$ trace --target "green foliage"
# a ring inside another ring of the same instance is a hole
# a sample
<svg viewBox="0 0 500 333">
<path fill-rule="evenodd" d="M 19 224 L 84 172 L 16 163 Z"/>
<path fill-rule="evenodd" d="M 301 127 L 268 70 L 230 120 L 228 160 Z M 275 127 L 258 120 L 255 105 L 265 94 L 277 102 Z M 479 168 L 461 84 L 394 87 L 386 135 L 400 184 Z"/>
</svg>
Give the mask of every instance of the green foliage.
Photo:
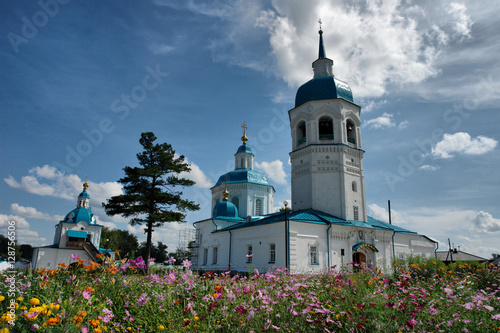
<svg viewBox="0 0 500 333">
<path fill-rule="evenodd" d="M 151 258 L 154 258 L 156 263 L 158 263 L 162 264 L 168 260 L 167 251 L 168 246 L 167 245 L 162 243 L 163 242 L 158 242 L 158 245 L 151 244 Z M 146 242 L 142 242 L 138 249 L 137 256 L 142 256 L 144 259 L 146 256 L 147 246 Z"/>
<path fill-rule="evenodd" d="M 101 234 L 101 242 L 100 247 L 114 251 L 120 251 L 120 257 L 136 258 L 136 254 L 139 244 L 136 236 L 128 231 L 126 230 L 115 229 L 111 229 L 104 227 Z"/>
<path fill-rule="evenodd" d="M 145 231 L 147 235 L 145 259 L 147 263 L 150 257 L 152 240 L 152 234 L 155 228 L 161 227 L 166 222 L 185 222 L 185 211 L 199 210 L 199 205 L 193 202 L 182 198 L 182 192 L 176 189 L 195 185 L 194 181 L 179 177 L 181 173 L 190 171 L 189 164 L 185 162 L 185 156 L 176 157 L 173 148 L 167 143 L 157 144 L 155 135 L 151 132 L 141 133 L 140 143 L 144 149 L 137 156 L 140 167 L 124 167 L 125 176 L 118 181 L 123 185 L 123 194 L 109 198 L 103 206 L 108 215 L 120 215 L 131 218 L 130 225 L 146 225 Z"/>
</svg>

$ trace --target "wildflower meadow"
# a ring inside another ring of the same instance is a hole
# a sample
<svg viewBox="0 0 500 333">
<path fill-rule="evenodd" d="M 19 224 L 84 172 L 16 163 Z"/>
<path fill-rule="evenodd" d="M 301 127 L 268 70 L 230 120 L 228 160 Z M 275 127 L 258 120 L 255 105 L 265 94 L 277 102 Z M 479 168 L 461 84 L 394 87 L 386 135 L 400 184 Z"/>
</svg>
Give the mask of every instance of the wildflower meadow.
<svg viewBox="0 0 500 333">
<path fill-rule="evenodd" d="M 405 261 L 396 261 L 386 274 L 378 269 L 366 269 L 349 265 L 314 274 L 291 274 L 281 269 L 260 272 L 256 269 L 243 275 L 236 275 L 229 272 L 192 272 L 188 259 L 180 266 L 153 270 L 150 275 L 143 274 L 144 262 L 139 258 L 135 260 L 123 259 L 99 264 L 78 259 L 70 268 L 62 264 L 57 269 L 19 272 L 15 276 L 5 273 L 1 276 L 0 291 L 0 332 L 250 332 L 453 332 L 500 332 L 500 271 L 493 265 L 456 263 L 448 266 L 432 259 L 411 258 Z"/>
</svg>

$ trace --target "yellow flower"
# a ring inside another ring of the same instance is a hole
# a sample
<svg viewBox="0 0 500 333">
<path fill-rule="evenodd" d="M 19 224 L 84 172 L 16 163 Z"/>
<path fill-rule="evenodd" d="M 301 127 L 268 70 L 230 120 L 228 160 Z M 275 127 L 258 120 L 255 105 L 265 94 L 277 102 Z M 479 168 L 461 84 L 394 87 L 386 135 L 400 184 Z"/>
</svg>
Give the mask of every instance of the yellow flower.
<svg viewBox="0 0 500 333">
<path fill-rule="evenodd" d="M 159 324 L 158 329 L 163 330 L 166 328 L 162 325 L 160 325 Z"/>
<path fill-rule="evenodd" d="M 49 306 L 49 307 L 51 310 L 55 310 L 56 311 L 60 309 L 60 305 L 59 304 L 51 303 Z"/>
<path fill-rule="evenodd" d="M 2 328 L 1 330 L 0 328 L 0 333 L 9 333 L 9 329 L 7 328 Z"/>
<path fill-rule="evenodd" d="M 194 319 L 195 321 L 199 321 L 200 318 L 197 316 L 195 316 Z"/>
<path fill-rule="evenodd" d="M 17 296 L 16 301 L 20 302 L 24 300 L 23 299 L 22 297 L 18 297 Z"/>
<path fill-rule="evenodd" d="M 131 331 L 133 329 L 130 327 L 125 328 L 129 331 Z"/>
<path fill-rule="evenodd" d="M 0 295 L 0 302 L 2 302 L 5 298 L 3 295 Z"/>
<path fill-rule="evenodd" d="M 30 304 L 35 306 L 40 304 L 40 300 L 37 298 L 33 298 L 30 300 Z"/>
</svg>

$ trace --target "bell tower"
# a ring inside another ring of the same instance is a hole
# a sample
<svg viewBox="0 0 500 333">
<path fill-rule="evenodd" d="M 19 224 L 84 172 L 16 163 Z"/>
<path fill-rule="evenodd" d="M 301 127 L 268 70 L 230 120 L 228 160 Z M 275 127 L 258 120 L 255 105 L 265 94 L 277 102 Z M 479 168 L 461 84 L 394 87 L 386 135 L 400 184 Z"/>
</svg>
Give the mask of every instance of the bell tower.
<svg viewBox="0 0 500 333">
<path fill-rule="evenodd" d="M 351 90 L 348 84 L 336 78 L 333 74 L 333 60 L 326 58 L 321 27 L 319 33 L 319 52 L 318 59 L 312 63 L 314 75 L 312 79 L 301 86 L 296 93 L 295 107 L 289 111 L 292 145 L 291 160 L 292 206 L 294 210 L 315 209 L 346 220 L 367 221 L 366 200 L 362 159 L 364 152 L 361 145 L 360 118 L 361 107 L 354 104 Z"/>
</svg>

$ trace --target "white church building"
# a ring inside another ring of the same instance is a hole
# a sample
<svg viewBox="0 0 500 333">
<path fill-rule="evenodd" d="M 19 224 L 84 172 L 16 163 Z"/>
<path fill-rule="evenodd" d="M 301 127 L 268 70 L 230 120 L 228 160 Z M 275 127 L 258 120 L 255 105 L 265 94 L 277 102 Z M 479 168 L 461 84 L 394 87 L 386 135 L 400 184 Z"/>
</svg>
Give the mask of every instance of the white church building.
<svg viewBox="0 0 500 333">
<path fill-rule="evenodd" d="M 88 262 L 91 260 L 95 262 L 99 261 L 98 254 L 107 252 L 107 250 L 99 248 L 103 226 L 98 224 L 96 219 L 89 206 L 90 197 L 87 191 L 89 186 L 86 181 L 83 186 L 83 190 L 78 197 L 77 203 L 77 207 L 68 213 L 63 220 L 58 223 L 55 227 L 54 243 L 52 245 L 36 248 L 34 251 L 32 261 L 33 268 L 38 269 L 46 268 L 51 269 L 57 268 L 61 262 L 69 266 L 72 262 L 77 262 L 77 257 Z"/>
<path fill-rule="evenodd" d="M 265 271 L 273 266 L 286 268 L 293 272 L 318 271 L 334 266 L 339 267 L 352 262 L 368 266 L 389 267 L 394 259 L 414 255 L 429 257 L 435 256 L 437 242 L 423 235 L 367 216 L 360 115 L 361 107 L 354 103 L 352 92 L 348 84 L 334 77 L 332 70 L 333 60 L 326 58 L 321 29 L 319 35 L 319 58 L 312 63 L 314 75 L 312 79 L 301 86 L 296 93 L 295 106 L 289 113 L 292 143 L 291 159 L 292 210 L 286 210 L 276 213 L 272 212 L 275 191 L 265 175 L 253 169 L 254 154 L 247 142 L 246 125 L 241 145 L 235 155 L 235 170 L 222 175 L 212 189 L 212 217 L 194 223 L 196 230 L 196 239 L 192 247 L 193 268 L 207 270 L 232 270 L 245 272 L 256 269 Z"/>
</svg>

